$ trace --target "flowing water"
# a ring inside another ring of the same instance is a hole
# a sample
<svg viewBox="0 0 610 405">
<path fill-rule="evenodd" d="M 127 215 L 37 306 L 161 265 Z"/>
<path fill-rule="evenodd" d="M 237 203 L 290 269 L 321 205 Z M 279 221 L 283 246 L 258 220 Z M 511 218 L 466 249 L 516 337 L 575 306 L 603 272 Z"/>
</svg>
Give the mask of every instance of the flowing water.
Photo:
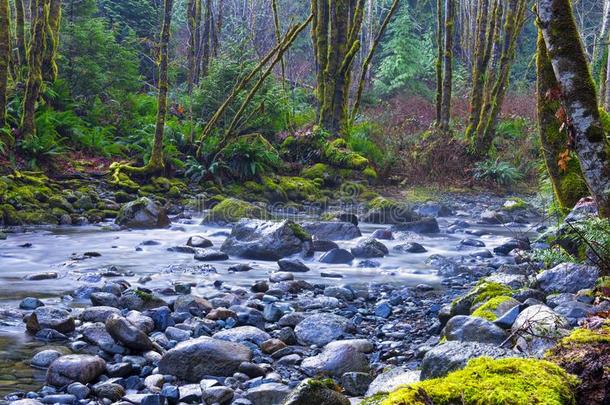
<svg viewBox="0 0 610 405">
<path fill-rule="evenodd" d="M 200 235 L 210 239 L 218 249 L 231 229 L 199 225 L 200 220 L 184 220 L 173 225 L 171 229 L 155 230 L 108 230 L 108 226 L 61 227 L 33 230 L 23 233 L 10 234 L 8 239 L 0 242 L 0 397 L 19 388 L 25 390 L 39 387 L 45 372 L 29 368 L 26 361 L 44 345 L 27 336 L 15 310 L 24 297 L 38 297 L 46 303 L 60 302 L 72 306 L 87 306 L 90 300 L 73 298 L 68 295 L 81 285 L 101 286 L 107 279 L 102 273 L 106 269 L 114 265 L 132 285 L 141 285 L 151 289 L 168 287 L 177 282 L 197 283 L 192 293 L 203 295 L 214 290 L 213 283 L 218 280 L 232 286 L 248 287 L 256 280 L 266 279 L 277 267 L 276 263 L 233 259 L 211 263 L 217 272 L 198 272 L 192 267 L 203 264 L 194 260 L 193 255 L 166 251 L 169 247 L 185 245 L 189 236 Z M 358 268 L 356 259 L 353 265 L 328 265 L 317 262 L 320 252 L 314 258 L 306 260 L 311 272 L 295 274 L 297 278 L 320 284 L 393 283 L 408 287 L 424 283 L 440 287 L 440 279 L 433 268 L 424 263 L 432 253 L 448 256 L 468 255 L 457 249 L 460 240 L 470 236 L 462 234 L 446 234 L 443 229 L 457 218 L 443 218 L 439 220 L 442 233 L 428 236 L 405 234 L 392 241 L 384 241 L 391 253 L 383 259 L 376 259 L 381 265 L 377 268 Z M 527 232 L 528 228 L 507 228 L 503 226 L 479 226 L 472 219 L 473 227 L 490 233 L 479 238 L 491 250 L 518 232 Z M 391 251 L 394 246 L 413 241 L 423 244 L 429 252 L 419 254 L 401 254 Z M 42 272 L 58 272 L 58 279 L 35 281 L 24 280 L 27 275 Z M 227 268 L 238 263 L 249 263 L 254 269 L 248 272 L 230 274 Z M 364 237 L 385 226 L 380 225 L 360 224 Z M 84 259 L 76 257 L 87 252 L 98 252 L 101 256 Z M 340 273 L 344 278 L 327 278 L 320 275 L 325 272 Z M 349 249 L 358 241 L 337 241 L 340 246 Z M 147 275 L 151 279 L 142 285 L 137 281 Z M 156 245 L 143 245 L 143 241 L 156 241 Z"/>
</svg>

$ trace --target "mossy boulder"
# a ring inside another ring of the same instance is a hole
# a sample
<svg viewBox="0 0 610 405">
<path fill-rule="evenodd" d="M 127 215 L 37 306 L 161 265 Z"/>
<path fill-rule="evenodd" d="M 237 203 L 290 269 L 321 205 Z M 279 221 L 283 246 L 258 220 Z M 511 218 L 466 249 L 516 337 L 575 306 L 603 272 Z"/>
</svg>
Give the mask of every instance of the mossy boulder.
<svg viewBox="0 0 610 405">
<path fill-rule="evenodd" d="M 286 194 L 289 199 L 293 201 L 304 201 L 315 202 L 321 198 L 320 188 L 322 184 L 322 180 L 311 180 L 299 177 L 287 177 L 281 176 L 279 179 L 279 186 Z"/>
<path fill-rule="evenodd" d="M 0 205 L 0 212 L 3 225 L 10 226 L 16 226 L 23 225 L 23 218 L 12 205 L 8 204 Z"/>
<path fill-rule="evenodd" d="M 421 218 L 406 204 L 401 203 L 395 200 L 379 196 L 369 201 L 366 205 L 368 211 L 364 217 L 362 222 L 366 222 L 378 224 L 388 224 L 392 225 L 401 224 L 417 221 Z"/>
<path fill-rule="evenodd" d="M 428 380 L 404 387 L 378 400 L 381 405 L 425 405 L 430 404 L 441 405 L 464 404 L 468 405 L 485 404 L 531 404 L 564 405 L 576 404 L 575 391 L 578 385 L 578 379 L 551 362 L 541 360 L 510 358 L 494 360 L 485 356 L 470 361 L 465 369 L 451 373 L 443 378 Z"/>
<path fill-rule="evenodd" d="M 502 210 L 509 212 L 518 211 L 523 210 L 528 208 L 528 204 L 522 199 L 518 197 L 512 197 L 514 198 L 510 198 L 502 205 Z"/>
<path fill-rule="evenodd" d="M 49 198 L 48 203 L 48 204 L 50 208 L 58 208 L 63 210 L 69 213 L 74 211 L 74 207 L 62 196 L 58 195 L 54 195 Z"/>
<path fill-rule="evenodd" d="M 513 298 L 508 296 L 498 296 L 488 300 L 478 307 L 472 312 L 472 316 L 477 317 L 483 318 L 490 321 L 494 321 L 503 316 L 507 312 L 516 306 L 520 306 L 520 302 Z"/>
<path fill-rule="evenodd" d="M 340 393 L 340 388 L 336 385 L 332 379 L 316 380 L 318 379 L 306 379 L 299 384 L 288 396 L 284 401 L 282 405 L 310 405 L 314 404 L 319 405 L 349 405 L 350 403 L 349 399 Z"/>
<path fill-rule="evenodd" d="M 264 217 L 264 210 L 260 207 L 245 201 L 234 198 L 226 198 L 214 206 L 204 218 L 202 223 L 227 223 L 236 222 L 243 218 L 249 218 L 260 219 Z"/>
<path fill-rule="evenodd" d="M 325 159 L 330 165 L 338 167 L 359 170 L 363 170 L 369 166 L 369 162 L 367 158 L 357 153 L 350 150 L 345 140 L 340 138 L 329 143 L 324 147 L 323 154 Z"/>
<path fill-rule="evenodd" d="M 154 201 L 145 197 L 143 197 L 123 205 L 120 210 L 115 221 L 116 224 L 136 229 L 142 229 L 161 228 L 169 226 L 171 222 L 166 213 L 164 208 L 159 205 Z M 104 217 L 103 212 L 100 216 Z"/>
<path fill-rule="evenodd" d="M 477 304 L 483 304 L 493 298 L 500 296 L 510 296 L 512 291 L 510 288 L 502 284 L 493 282 L 481 281 L 466 294 L 466 295 L 459 297 L 452 302 L 451 309 L 451 316 L 458 315 L 469 315 L 471 312 L 471 308 Z"/>
</svg>

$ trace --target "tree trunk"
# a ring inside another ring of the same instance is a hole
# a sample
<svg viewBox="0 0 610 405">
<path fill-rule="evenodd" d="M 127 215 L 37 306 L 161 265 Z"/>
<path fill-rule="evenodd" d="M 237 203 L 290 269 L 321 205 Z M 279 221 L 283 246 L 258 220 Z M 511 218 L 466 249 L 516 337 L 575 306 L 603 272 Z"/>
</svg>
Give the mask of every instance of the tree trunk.
<svg viewBox="0 0 610 405">
<path fill-rule="evenodd" d="M 590 192 L 597 204 L 600 216 L 610 218 L 610 161 L 608 140 L 600 119 L 596 93 L 584 50 L 575 23 L 570 0 L 538 0 L 538 20 L 555 74 L 562 91 L 563 102 L 569 119 L 567 125 L 580 161 L 583 174 Z"/>
<path fill-rule="evenodd" d="M 0 0 L 0 129 L 3 129 L 6 123 L 6 113 L 7 99 L 8 79 L 9 75 L 11 50 L 10 39 L 10 12 L 8 0 Z"/>
<path fill-rule="evenodd" d="M 155 135 L 153 145 L 151 156 L 147 166 L 149 171 L 162 171 L 164 168 L 163 144 L 165 123 L 167 111 L 168 77 L 168 72 L 169 56 L 168 47 L 171 30 L 171 21 L 173 4 L 173 0 L 165 0 L 164 5 L 164 14 L 159 47 L 159 71 L 158 94 L 158 109 L 156 121 Z"/>
<path fill-rule="evenodd" d="M 202 45 L 201 72 L 201 76 L 207 76 L 211 57 L 211 42 L 212 30 L 213 28 L 211 23 L 212 21 L 212 0 L 205 0 L 205 8 L 203 12 L 203 16 Z"/>
<path fill-rule="evenodd" d="M 15 20 L 16 42 L 18 58 L 18 66 L 23 67 L 27 62 L 27 56 L 25 34 L 25 10 L 23 0 L 15 0 Z"/>
<path fill-rule="evenodd" d="M 218 4 L 215 22 L 213 25 L 212 50 L 212 57 L 218 57 L 220 44 L 220 38 L 222 30 L 223 24 L 223 1 L 219 1 Z"/>
<path fill-rule="evenodd" d="M 608 39 L 607 51 L 606 68 L 605 91 L 601 96 L 603 100 L 605 109 L 606 111 L 610 111 L 610 35 Z"/>
<path fill-rule="evenodd" d="M 279 16 L 279 12 L 277 4 L 277 0 L 272 0 L 271 2 L 274 24 L 276 40 L 276 44 L 281 42 L 281 24 Z M 285 91 L 286 79 L 286 67 L 284 58 L 282 57 L 280 62 L 281 66 L 281 70 L 282 86 Z"/>
<path fill-rule="evenodd" d="M 568 145 L 569 139 L 565 132 L 561 131 L 562 124 L 556 116 L 557 112 L 562 108 L 560 99 L 556 95 L 559 88 L 546 48 L 542 34 L 539 32 L 537 56 L 537 100 L 538 122 L 542 151 L 546 167 L 553 189 L 557 204 L 564 212 L 574 207 L 577 202 L 588 193 L 586 184 L 582 176 L 580 165 L 577 159 L 570 159 Z M 559 165 L 562 160 L 564 165 Z"/>
<path fill-rule="evenodd" d="M 436 127 L 440 127 L 442 116 L 443 83 L 443 61 L 444 47 L 443 40 L 444 32 L 442 0 L 437 0 L 436 4 L 437 6 L 437 49 L 436 72 L 436 119 L 435 123 Z"/>
<path fill-rule="evenodd" d="M 43 66 L 43 80 L 49 82 L 53 82 L 57 79 L 58 73 L 58 68 L 56 62 L 57 51 L 59 44 L 59 33 L 61 21 L 61 0 L 50 0 L 48 16 L 46 24 L 45 47 L 42 68 Z"/>
<path fill-rule="evenodd" d="M 187 62 L 188 75 L 187 82 L 187 90 L 190 98 L 192 94 L 195 82 L 195 78 L 197 74 L 196 62 L 198 41 L 197 40 L 198 27 L 197 22 L 197 6 L 200 2 L 200 0 L 189 0 L 187 4 L 187 19 L 188 39 Z"/>
<path fill-rule="evenodd" d="M 600 29 L 600 34 L 595 40 L 592 59 L 594 64 L 597 60 L 601 49 L 607 48 L 604 42 L 606 40 L 608 31 L 608 27 L 610 23 L 610 0 L 604 0 L 603 10 L 602 21 Z"/>
<path fill-rule="evenodd" d="M 49 7 L 50 0 L 35 0 L 33 22 L 32 27 L 32 35 L 28 55 L 28 61 L 29 69 L 23 104 L 21 124 L 21 136 L 26 137 L 32 136 L 36 134 L 35 119 L 36 104 L 39 98 L 42 82 L 42 62 L 44 51 L 46 31 L 45 33 L 46 24 L 45 22 L 48 17 Z"/>
<path fill-rule="evenodd" d="M 449 131 L 449 127 L 451 111 L 452 83 L 453 73 L 453 41 L 454 29 L 455 7 L 454 0 L 445 0 L 445 27 L 444 50 L 444 67 L 442 95 L 442 102 L 440 126 L 440 130 L 445 133 Z"/>
</svg>

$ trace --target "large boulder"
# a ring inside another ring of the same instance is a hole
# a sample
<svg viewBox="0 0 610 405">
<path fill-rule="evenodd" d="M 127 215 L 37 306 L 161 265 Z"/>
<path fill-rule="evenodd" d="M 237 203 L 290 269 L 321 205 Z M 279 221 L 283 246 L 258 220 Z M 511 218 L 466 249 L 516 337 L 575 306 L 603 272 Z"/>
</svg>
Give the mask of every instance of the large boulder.
<svg viewBox="0 0 610 405">
<path fill-rule="evenodd" d="M 249 348 L 242 344 L 206 337 L 202 337 L 182 342 L 164 354 L 158 365 L 160 373 L 172 375 L 189 382 L 198 382 L 206 376 L 228 377 L 236 373 L 241 362 L 249 362 L 252 358 L 252 353 Z"/>
<path fill-rule="evenodd" d="M 369 363 L 365 354 L 358 350 L 359 347 L 349 344 L 349 341 L 344 341 L 337 344 L 330 344 L 318 355 L 304 359 L 301 365 L 302 370 L 309 376 L 324 375 L 328 375 L 336 377 L 341 377 L 344 373 L 351 372 L 369 372 Z"/>
<path fill-rule="evenodd" d="M 226 341 L 235 342 L 235 343 L 252 342 L 260 346 L 264 342 L 272 338 L 267 332 L 266 332 L 253 326 L 242 326 L 229 329 L 223 330 L 214 334 L 213 338 Z"/>
<path fill-rule="evenodd" d="M 123 205 L 120 210 L 115 221 L 116 224 L 136 229 L 144 229 L 163 228 L 169 226 L 171 222 L 164 209 L 161 207 L 154 201 L 146 197 L 143 197 Z"/>
<path fill-rule="evenodd" d="M 312 345 L 323 346 L 337 339 L 345 334 L 350 325 L 350 320 L 338 315 L 325 313 L 318 313 L 310 316 L 306 318 L 297 325 L 295 329 L 295 333 L 300 344 L 305 345 Z"/>
<path fill-rule="evenodd" d="M 427 352 L 422 362 L 421 371 L 421 380 L 442 377 L 453 371 L 464 368 L 470 359 L 480 357 L 490 357 L 494 358 L 513 357 L 520 357 L 519 353 L 512 350 L 502 349 L 495 345 L 472 342 L 465 342 L 451 341 L 438 346 Z"/>
<path fill-rule="evenodd" d="M 264 210 L 260 207 L 245 201 L 234 198 L 226 198 L 215 206 L 207 213 L 203 219 L 202 224 L 213 223 L 222 223 L 220 224 L 236 222 L 244 218 L 255 218 L 259 219 L 264 217 Z"/>
<path fill-rule="evenodd" d="M 349 399 L 337 391 L 331 380 L 318 380 L 306 379 L 299 384 L 290 394 L 283 403 L 283 405 L 309 405 L 313 404 L 318 405 L 349 405 L 350 403 Z"/>
<path fill-rule="evenodd" d="M 536 277 L 539 288 L 547 294 L 556 293 L 575 293 L 582 289 L 586 289 L 593 288 L 599 275 L 599 271 L 597 267 L 570 263 L 563 263 L 551 269 L 544 271 Z"/>
<path fill-rule="evenodd" d="M 350 263 L 355 259 L 351 252 L 341 248 L 333 248 L 322 255 L 319 260 L 321 263 L 330 264 L 348 264 Z"/>
<path fill-rule="evenodd" d="M 533 305 L 523 310 L 512 325 L 512 332 L 517 338 L 516 347 L 523 352 L 531 356 L 543 356 L 546 351 L 555 345 L 557 341 L 568 333 L 569 325 L 568 320 L 545 305 Z"/>
<path fill-rule="evenodd" d="M 508 338 L 508 334 L 501 328 L 493 323 L 485 319 L 477 317 L 460 315 L 452 318 L 448 321 L 443 331 L 443 336 L 449 341 L 467 341 L 500 345 Z"/>
<path fill-rule="evenodd" d="M 368 203 L 367 207 L 369 210 L 362 219 L 363 222 L 379 224 L 399 224 L 411 222 L 418 220 L 419 216 L 409 207 L 396 201 L 382 197 L 377 197 Z"/>
<path fill-rule="evenodd" d="M 256 220 L 250 220 L 244 219 L 235 224 L 230 235 L 222 245 L 221 250 L 231 256 L 255 260 L 259 260 L 276 261 L 285 257 L 304 252 L 308 253 L 311 249 L 311 236 L 298 225 L 291 221 L 275 222 Z"/>
<path fill-rule="evenodd" d="M 34 334 L 43 329 L 52 329 L 64 334 L 73 332 L 75 329 L 75 324 L 74 319 L 69 312 L 63 309 L 44 306 L 42 307 L 36 308 L 30 316 L 26 318 L 26 328 L 29 332 Z"/>
<path fill-rule="evenodd" d="M 422 218 L 422 219 L 405 223 L 396 224 L 391 227 L 391 230 L 395 232 L 409 232 L 426 234 L 430 234 L 439 233 L 440 229 L 437 220 L 434 218 Z"/>
<path fill-rule="evenodd" d="M 363 235 L 361 233 L 358 226 L 350 222 L 305 222 L 300 225 L 317 240 L 348 240 L 357 238 Z"/>
<path fill-rule="evenodd" d="M 74 382 L 78 382 L 83 384 L 87 384 L 93 382 L 105 372 L 106 368 L 106 364 L 104 360 L 98 356 L 84 355 L 68 355 L 60 357 L 51 363 L 47 371 L 46 380 L 46 384 L 59 387 L 68 385 Z"/>
<path fill-rule="evenodd" d="M 388 248 L 382 243 L 372 238 L 364 238 L 357 243 L 351 250 L 352 255 L 357 258 L 378 258 L 383 257 L 389 253 Z"/>
<path fill-rule="evenodd" d="M 151 341 L 147 335 L 129 320 L 117 314 L 113 314 L 108 317 L 105 323 L 106 328 L 108 332 L 113 338 L 129 348 L 138 351 L 146 351 L 151 350 L 153 346 Z"/>
</svg>

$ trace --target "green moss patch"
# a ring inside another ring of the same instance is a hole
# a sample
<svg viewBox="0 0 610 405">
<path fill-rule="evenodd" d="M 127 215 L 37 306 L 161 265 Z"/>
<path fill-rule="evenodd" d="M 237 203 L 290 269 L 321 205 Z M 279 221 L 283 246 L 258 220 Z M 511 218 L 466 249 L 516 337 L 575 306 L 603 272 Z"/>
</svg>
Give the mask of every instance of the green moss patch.
<svg viewBox="0 0 610 405">
<path fill-rule="evenodd" d="M 512 290 L 505 285 L 496 282 L 480 281 L 477 285 L 470 290 L 466 295 L 456 298 L 452 303 L 452 307 L 451 309 L 452 315 L 466 315 L 470 314 L 471 308 L 476 305 L 484 303 L 495 297 L 504 296 L 511 296 Z"/>
<path fill-rule="evenodd" d="M 497 312 L 501 306 L 505 305 L 506 306 L 512 307 L 519 304 L 512 297 L 506 296 L 498 296 L 488 300 L 480 306 L 473 312 L 472 311 L 472 316 L 483 318 L 493 322 L 501 315 Z M 511 305 L 511 303 L 515 303 L 515 305 Z"/>
<path fill-rule="evenodd" d="M 222 201 L 213 207 L 204 220 L 206 222 L 236 222 L 243 218 L 262 218 L 264 213 L 262 208 L 242 200 L 231 198 L 227 198 Z"/>
<path fill-rule="evenodd" d="M 558 366 L 548 361 L 510 358 L 495 360 L 483 357 L 471 360 L 466 368 L 452 373 L 443 378 L 428 380 L 405 387 L 390 394 L 380 405 L 406 405 L 427 404 L 442 405 L 465 404 L 484 404 L 489 405 L 498 404 L 531 404 L 564 405 L 575 404 L 574 391 L 578 383 L 577 378 L 568 374 Z"/>
<path fill-rule="evenodd" d="M 363 170 L 369 166 L 369 162 L 368 159 L 357 153 L 350 150 L 349 149 L 344 139 L 336 139 L 326 145 L 323 151 L 324 157 L 327 162 L 333 166 L 359 170 Z"/>
</svg>

